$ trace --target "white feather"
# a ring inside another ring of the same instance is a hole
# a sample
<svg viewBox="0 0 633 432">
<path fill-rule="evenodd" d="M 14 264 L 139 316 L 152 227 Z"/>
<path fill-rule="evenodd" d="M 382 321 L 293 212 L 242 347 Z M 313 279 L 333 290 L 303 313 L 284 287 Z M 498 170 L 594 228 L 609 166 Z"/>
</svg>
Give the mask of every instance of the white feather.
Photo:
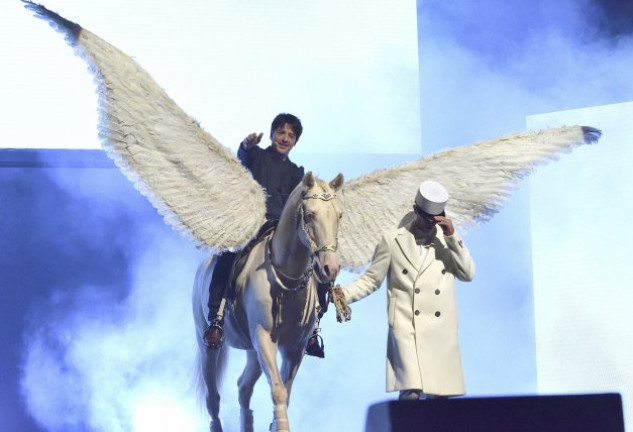
<svg viewBox="0 0 633 432">
<path fill-rule="evenodd" d="M 174 102 L 146 71 L 127 55 L 97 36 L 41 6 L 25 1 L 27 7 L 57 30 L 66 34 L 66 39 L 88 64 L 98 86 L 100 123 L 100 137 L 103 148 L 140 192 L 148 198 L 169 225 L 199 246 L 216 250 L 239 249 L 255 234 L 265 219 L 265 192 L 229 150 L 203 129 Z"/>
<path fill-rule="evenodd" d="M 343 266 L 355 270 L 368 262 L 382 233 L 395 227 L 412 217 L 412 206 L 416 191 L 422 181 L 431 179 L 442 183 L 449 192 L 450 198 L 447 204 L 447 215 L 455 224 L 463 227 L 488 220 L 500 209 L 519 180 L 531 173 L 537 165 L 556 159 L 559 153 L 566 152 L 581 144 L 596 142 L 601 132 L 594 128 L 574 126 L 514 134 L 445 151 L 424 158 L 387 169 L 376 171 L 355 179 L 345 184 L 342 195 L 343 218 L 339 230 L 339 258 Z"/>
<path fill-rule="evenodd" d="M 67 40 L 88 63 L 99 87 L 100 105 L 100 135 L 104 149 L 134 184 L 155 206 L 169 224 L 199 245 L 215 250 L 236 249 L 245 244 L 256 232 L 265 219 L 265 193 L 231 153 L 180 109 L 148 74 L 128 56 L 97 36 L 39 5 L 23 0 L 28 8 L 67 36 Z M 598 129 L 576 126 L 510 135 L 442 152 L 388 169 L 373 172 L 348 182 L 339 195 L 344 215 L 339 230 L 339 259 L 344 268 L 356 270 L 367 264 L 382 233 L 395 227 L 410 218 L 413 199 L 421 181 L 431 179 L 441 182 L 450 193 L 446 214 L 458 225 L 466 226 L 488 220 L 500 209 L 519 180 L 530 174 L 537 165 L 554 159 L 578 145 L 597 141 L 600 135 Z"/>
</svg>

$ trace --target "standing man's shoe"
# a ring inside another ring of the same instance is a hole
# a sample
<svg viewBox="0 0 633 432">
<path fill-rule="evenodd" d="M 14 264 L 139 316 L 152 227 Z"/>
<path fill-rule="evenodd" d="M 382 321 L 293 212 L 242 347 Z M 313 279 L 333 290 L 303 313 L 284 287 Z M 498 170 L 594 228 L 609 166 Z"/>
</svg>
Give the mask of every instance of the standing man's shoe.
<svg viewBox="0 0 633 432">
<path fill-rule="evenodd" d="M 214 320 L 210 324 L 205 331 L 203 335 L 203 341 L 206 346 L 213 349 L 217 349 L 222 345 L 223 341 L 223 331 L 222 324 L 219 320 Z"/>
</svg>

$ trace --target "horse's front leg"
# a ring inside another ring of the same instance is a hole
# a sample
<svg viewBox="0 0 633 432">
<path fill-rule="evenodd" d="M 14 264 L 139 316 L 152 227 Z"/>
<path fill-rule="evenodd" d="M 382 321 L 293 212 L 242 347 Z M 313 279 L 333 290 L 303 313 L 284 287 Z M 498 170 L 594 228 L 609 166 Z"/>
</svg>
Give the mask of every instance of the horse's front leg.
<svg viewBox="0 0 633 432">
<path fill-rule="evenodd" d="M 303 358 L 305 349 L 305 343 L 299 344 L 291 350 L 284 350 L 282 353 L 282 359 L 281 374 L 287 393 L 287 400 L 289 405 L 290 396 L 293 383 Z"/>
<path fill-rule="evenodd" d="M 257 344 L 257 348 L 260 364 L 268 379 L 271 389 L 271 396 L 274 408 L 274 415 L 270 430 L 272 432 L 288 432 L 290 431 L 287 413 L 288 394 L 278 369 L 276 354 L 278 349 L 277 343 L 272 341 L 270 333 L 262 327 L 258 326 L 256 334 Z"/>
</svg>

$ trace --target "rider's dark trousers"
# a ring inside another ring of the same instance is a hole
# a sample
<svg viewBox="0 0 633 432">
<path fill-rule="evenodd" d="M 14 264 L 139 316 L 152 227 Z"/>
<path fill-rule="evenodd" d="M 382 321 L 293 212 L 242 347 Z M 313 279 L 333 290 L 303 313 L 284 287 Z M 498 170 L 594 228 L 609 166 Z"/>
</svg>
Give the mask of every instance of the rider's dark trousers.
<svg viewBox="0 0 633 432">
<path fill-rule="evenodd" d="M 209 313 L 208 318 L 210 322 L 216 318 L 222 299 L 225 295 L 233 263 L 236 258 L 237 253 L 227 251 L 218 256 L 213 273 L 209 288 L 209 302 L 208 300 Z"/>
</svg>

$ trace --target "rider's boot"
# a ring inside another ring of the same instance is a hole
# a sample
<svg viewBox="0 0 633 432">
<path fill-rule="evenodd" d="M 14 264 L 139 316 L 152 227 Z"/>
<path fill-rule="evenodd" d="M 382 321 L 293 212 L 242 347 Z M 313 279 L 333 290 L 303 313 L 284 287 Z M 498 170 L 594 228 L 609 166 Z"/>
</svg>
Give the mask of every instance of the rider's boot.
<svg viewBox="0 0 633 432">
<path fill-rule="evenodd" d="M 223 339 L 223 321 L 226 292 L 230 276 L 231 268 L 236 257 L 236 253 L 226 252 L 217 258 L 215 266 L 209 287 L 209 300 L 208 305 L 209 309 L 208 320 L 209 324 L 202 335 L 203 342 L 208 348 L 217 349 L 222 345 Z"/>
<path fill-rule="evenodd" d="M 305 351 L 307 355 L 324 358 L 324 343 L 322 338 L 318 333 L 320 329 L 317 322 L 317 325 L 309 339 Z M 318 310 L 318 322 L 327 311 L 328 303 L 327 295 L 330 288 L 330 283 L 317 284 L 317 294 L 319 303 Z"/>
<path fill-rule="evenodd" d="M 223 341 L 223 320 L 217 317 L 213 319 L 205 330 L 203 336 L 203 341 L 206 346 L 213 349 L 217 349 L 222 345 Z"/>
</svg>

